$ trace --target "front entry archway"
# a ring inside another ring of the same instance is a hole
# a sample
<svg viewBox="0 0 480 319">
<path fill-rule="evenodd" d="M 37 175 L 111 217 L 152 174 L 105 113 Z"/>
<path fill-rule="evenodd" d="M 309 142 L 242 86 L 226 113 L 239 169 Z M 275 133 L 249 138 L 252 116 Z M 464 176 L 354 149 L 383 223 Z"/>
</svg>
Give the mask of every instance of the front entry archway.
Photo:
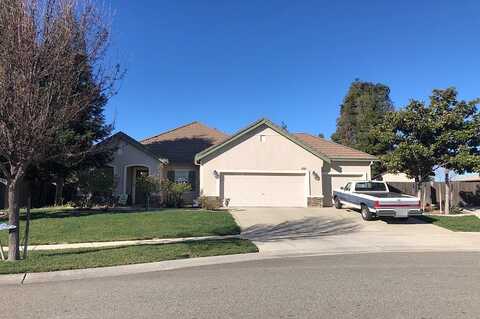
<svg viewBox="0 0 480 319">
<path fill-rule="evenodd" d="M 137 185 L 137 179 L 142 176 L 146 176 L 150 175 L 150 171 L 149 167 L 140 165 L 134 165 L 126 167 L 126 188 L 125 193 L 128 194 L 129 200 L 128 199 L 129 204 L 133 205 L 137 205 L 144 204 L 145 200 L 144 194 L 138 190 Z"/>
</svg>

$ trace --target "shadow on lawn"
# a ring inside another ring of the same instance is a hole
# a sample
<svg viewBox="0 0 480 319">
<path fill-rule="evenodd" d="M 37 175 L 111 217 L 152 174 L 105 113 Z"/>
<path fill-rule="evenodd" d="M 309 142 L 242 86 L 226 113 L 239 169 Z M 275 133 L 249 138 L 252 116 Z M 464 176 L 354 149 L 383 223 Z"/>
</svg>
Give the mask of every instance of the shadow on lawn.
<svg viewBox="0 0 480 319">
<path fill-rule="evenodd" d="M 145 212 L 156 212 L 162 210 L 167 210 L 161 208 L 153 210 L 148 211 L 142 210 L 141 208 L 137 210 L 118 210 L 110 209 L 112 210 L 94 209 L 71 209 L 51 211 L 46 210 L 44 211 L 33 211 L 31 214 L 31 220 L 42 219 L 46 219 L 50 218 L 53 219 L 57 219 L 75 217 L 82 217 L 95 215 L 120 214 L 127 214 Z M 20 218 L 21 220 L 25 220 L 25 212 L 22 212 Z"/>
<path fill-rule="evenodd" d="M 353 221 L 340 219 L 338 220 L 329 220 L 324 218 L 314 217 L 299 220 L 286 222 L 276 225 L 255 225 L 246 229 L 241 233 L 242 237 L 248 239 L 256 241 L 273 241 L 285 239 L 302 239 L 319 237 L 324 236 L 337 235 L 355 232 L 363 226 Z"/>
</svg>

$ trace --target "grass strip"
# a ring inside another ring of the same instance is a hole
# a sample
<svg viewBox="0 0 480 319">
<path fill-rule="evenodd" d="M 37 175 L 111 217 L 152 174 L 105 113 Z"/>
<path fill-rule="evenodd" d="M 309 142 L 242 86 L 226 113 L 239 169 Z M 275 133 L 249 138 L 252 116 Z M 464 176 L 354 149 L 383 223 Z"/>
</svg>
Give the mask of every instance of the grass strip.
<svg viewBox="0 0 480 319">
<path fill-rule="evenodd" d="M 224 240 L 212 240 L 198 241 L 170 244 L 144 245 L 109 248 L 93 249 L 58 250 L 42 251 L 35 251 L 31 252 L 26 260 L 22 260 L 15 262 L 0 262 L 0 274 L 6 274 L 30 272 L 43 272 L 76 269 L 102 267 L 143 263 L 190 258 L 259 252 L 257 248 L 253 243 L 248 240 L 242 239 L 228 239 Z"/>
<path fill-rule="evenodd" d="M 468 216 L 439 216 L 425 215 L 418 218 L 432 224 L 454 231 L 463 232 L 480 232 L 480 219 L 477 217 L 472 215 Z"/>
</svg>

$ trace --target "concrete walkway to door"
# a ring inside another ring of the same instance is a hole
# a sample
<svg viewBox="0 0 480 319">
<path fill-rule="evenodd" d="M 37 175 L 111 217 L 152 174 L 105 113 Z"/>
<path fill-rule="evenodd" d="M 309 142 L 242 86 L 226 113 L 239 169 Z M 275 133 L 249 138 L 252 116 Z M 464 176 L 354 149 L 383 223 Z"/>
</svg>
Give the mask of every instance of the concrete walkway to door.
<svg viewBox="0 0 480 319">
<path fill-rule="evenodd" d="M 480 233 L 471 233 L 455 232 L 412 218 L 407 221 L 392 219 L 377 220 L 368 222 L 363 221 L 359 213 L 353 210 L 329 208 L 247 208 L 232 210 L 232 214 L 242 229 L 242 237 L 252 240 L 258 247 L 261 254 L 280 255 L 333 253 L 368 252 L 401 251 L 480 251 Z"/>
</svg>

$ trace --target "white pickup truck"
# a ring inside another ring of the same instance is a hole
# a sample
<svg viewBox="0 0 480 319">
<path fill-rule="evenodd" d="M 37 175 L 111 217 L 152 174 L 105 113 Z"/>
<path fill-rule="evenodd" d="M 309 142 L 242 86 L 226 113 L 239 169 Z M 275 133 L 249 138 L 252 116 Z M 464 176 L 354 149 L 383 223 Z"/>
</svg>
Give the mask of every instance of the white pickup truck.
<svg viewBox="0 0 480 319">
<path fill-rule="evenodd" d="M 335 207 L 339 209 L 345 205 L 353 208 L 360 209 L 363 220 L 371 220 L 377 217 L 407 218 L 411 216 L 418 216 L 422 214 L 420 206 L 420 200 L 416 197 L 398 193 L 390 192 L 387 183 L 380 181 L 352 181 L 334 192 L 333 200 L 334 198 Z"/>
</svg>

